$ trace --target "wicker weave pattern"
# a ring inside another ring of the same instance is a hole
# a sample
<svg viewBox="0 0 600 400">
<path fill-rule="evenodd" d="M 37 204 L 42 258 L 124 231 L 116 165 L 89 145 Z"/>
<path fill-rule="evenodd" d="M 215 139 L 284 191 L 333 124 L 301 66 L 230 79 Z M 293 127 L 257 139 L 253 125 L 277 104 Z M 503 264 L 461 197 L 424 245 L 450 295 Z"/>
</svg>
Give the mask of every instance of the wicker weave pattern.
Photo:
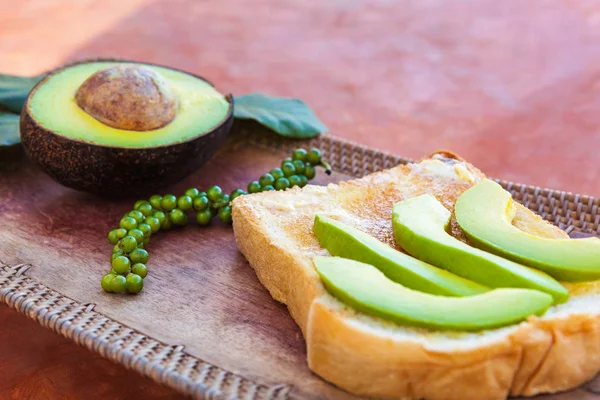
<svg viewBox="0 0 600 400">
<path fill-rule="evenodd" d="M 45 286 L 26 275 L 27 265 L 10 266 L 0 261 L 0 301 L 33 319 L 43 326 L 103 356 L 184 393 L 197 398 L 216 399 L 283 399 L 295 397 L 291 392 L 292 387 L 283 385 L 268 386 L 257 383 L 205 362 L 186 353 L 183 346 L 169 346 L 95 312 L 93 304 L 81 304 Z M 512 194 L 515 199 L 568 232 L 575 230 L 595 234 L 600 234 L 598 207 L 600 200 L 590 197 L 507 182 L 499 181 Z M 356 177 L 360 177 L 376 171 L 412 161 L 328 136 L 320 136 L 307 143 L 302 141 L 302 146 L 319 147 L 335 171 Z M 259 129 L 250 131 L 236 129 L 235 135 L 240 142 L 262 146 L 288 153 L 298 145 L 298 141 L 280 138 Z"/>
<path fill-rule="evenodd" d="M 139 372 L 157 381 L 198 398 L 215 399 L 287 399 L 292 387 L 280 385 L 269 387 L 255 383 L 244 378 L 202 361 L 185 353 L 182 346 L 169 346 L 151 338 L 93 311 L 94 304 L 81 304 L 54 291 L 37 282 L 25 274 L 29 265 L 17 265 L 12 267 L 0 262 L 0 301 L 33 319 L 41 325 L 54 331 L 84 347 L 98 353 L 102 356 Z"/>
</svg>

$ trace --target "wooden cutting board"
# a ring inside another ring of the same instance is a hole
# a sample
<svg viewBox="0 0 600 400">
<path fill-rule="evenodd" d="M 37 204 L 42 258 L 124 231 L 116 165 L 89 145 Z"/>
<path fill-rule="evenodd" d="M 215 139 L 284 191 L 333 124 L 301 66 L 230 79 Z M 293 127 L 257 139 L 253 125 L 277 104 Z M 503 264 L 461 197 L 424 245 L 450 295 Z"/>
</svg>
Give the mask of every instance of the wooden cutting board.
<svg viewBox="0 0 600 400">
<path fill-rule="evenodd" d="M 193 221 L 186 228 L 156 235 L 148 247 L 150 258 L 144 292 L 138 295 L 113 295 L 104 293 L 99 286 L 100 277 L 108 271 L 112 245 L 107 242 L 106 234 L 132 206 L 134 199 L 117 201 L 98 198 L 61 187 L 24 158 L 4 165 L 0 173 L 0 212 L 2 216 L 0 235 L 0 300 L 46 326 L 102 355 L 183 392 L 199 397 L 222 398 L 310 398 L 349 399 L 355 397 L 332 386 L 311 373 L 306 364 L 305 344 L 299 329 L 290 317 L 285 307 L 273 300 L 261 285 L 237 248 L 231 227 L 216 221 L 209 227 L 199 227 Z M 348 179 L 397 164 L 401 159 L 332 138 L 318 138 L 308 144 L 284 140 L 263 132 L 251 133 L 238 130 L 213 160 L 192 176 L 163 192 L 179 194 L 192 185 L 201 189 L 217 183 L 227 192 L 246 184 L 278 165 L 297 146 L 320 146 L 337 171 L 329 178 L 320 170 L 313 184 L 323 184 Z M 600 383 L 598 379 L 584 387 L 563 395 L 543 397 L 550 399 L 599 398 Z M 522 189 L 522 197 L 534 207 L 549 195 L 538 191 L 537 200 Z M 553 209 L 560 209 L 562 203 L 554 202 Z M 546 210 L 549 217 L 558 215 L 552 210 Z M 566 224 L 559 214 L 557 222 Z M 578 207 L 581 214 L 589 211 Z"/>
</svg>

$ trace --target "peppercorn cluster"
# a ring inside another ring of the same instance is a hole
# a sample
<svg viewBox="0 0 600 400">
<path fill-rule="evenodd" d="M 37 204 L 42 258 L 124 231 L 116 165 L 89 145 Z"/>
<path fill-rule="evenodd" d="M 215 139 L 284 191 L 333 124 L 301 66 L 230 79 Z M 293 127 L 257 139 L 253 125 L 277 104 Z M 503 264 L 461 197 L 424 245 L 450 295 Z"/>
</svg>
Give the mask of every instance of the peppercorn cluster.
<svg viewBox="0 0 600 400">
<path fill-rule="evenodd" d="M 260 192 L 276 190 L 284 190 L 295 186 L 303 187 L 317 175 L 315 167 L 320 166 L 325 168 L 326 173 L 330 174 L 330 166 L 321 159 L 320 149 L 312 149 L 308 151 L 301 148 L 294 151 L 291 157 L 284 159 L 281 165 L 248 184 L 247 191 L 236 189 L 226 195 L 219 186 L 211 186 L 205 191 L 201 191 L 196 188 L 188 188 L 179 198 L 172 194 L 154 195 L 147 200 L 136 200 L 132 211 L 127 212 L 120 221 L 119 227 L 108 232 L 108 240 L 114 246 L 111 258 L 111 269 L 101 280 L 101 287 L 108 293 L 139 293 L 143 289 L 144 279 L 148 273 L 146 265 L 150 256 L 146 248 L 152 234 L 180 226 L 185 226 L 189 219 L 188 214 L 194 214 L 198 225 L 207 226 L 216 215 L 223 223 L 232 223 L 231 201 L 239 196 Z"/>
</svg>

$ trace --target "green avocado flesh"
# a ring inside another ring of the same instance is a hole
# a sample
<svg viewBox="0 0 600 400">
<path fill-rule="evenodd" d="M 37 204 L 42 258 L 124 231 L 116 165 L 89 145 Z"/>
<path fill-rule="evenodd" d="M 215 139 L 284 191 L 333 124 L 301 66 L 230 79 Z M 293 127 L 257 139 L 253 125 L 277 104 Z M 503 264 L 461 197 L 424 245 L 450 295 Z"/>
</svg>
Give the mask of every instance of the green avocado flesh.
<svg viewBox="0 0 600 400">
<path fill-rule="evenodd" d="M 551 239 L 537 236 L 524 232 L 511 224 L 515 211 L 511 195 L 496 183 L 490 180 L 484 180 L 462 194 L 456 202 L 455 213 L 457 221 L 473 245 L 490 252 L 545 272 L 558 280 L 574 282 L 600 280 L 600 238 L 572 239 Z"/>
<path fill-rule="evenodd" d="M 552 296 L 536 290 L 524 289 L 495 289 L 482 294 L 466 297 L 448 297 L 432 295 L 409 289 L 388 279 L 383 273 L 373 266 L 355 261 L 338 257 L 319 257 L 314 258 L 315 267 L 327 290 L 334 296 L 354 309 L 397 323 L 439 330 L 461 330 L 472 331 L 495 328 L 516 323 L 524 320 L 531 315 L 542 315 L 551 305 L 553 301 Z"/>
<path fill-rule="evenodd" d="M 555 302 L 560 303 L 568 301 L 568 291 L 558 282 L 547 274 L 475 248 L 451 236 L 446 230 L 450 222 L 451 214 L 434 196 L 427 194 L 396 203 L 393 208 L 392 221 L 396 242 L 406 251 L 414 257 L 438 267 L 445 269 L 457 275 L 493 288 L 508 287 L 536 289 L 547 293 L 553 296 Z"/>
<path fill-rule="evenodd" d="M 382 271 L 388 278 L 409 288 L 428 293 L 449 296 L 468 296 L 486 292 L 489 288 L 430 265 L 411 256 L 398 251 L 373 237 L 355 228 L 334 219 L 321 215 L 316 215 L 313 230 L 322 247 L 328 250 L 330 254 L 370 264 Z"/>
<path fill-rule="evenodd" d="M 57 134 L 68 138 L 96 144 L 120 147 L 136 148 L 153 147 L 182 142 L 207 132 L 221 123 L 227 115 L 230 106 L 225 97 L 214 89 L 209 83 L 186 73 L 167 68 L 143 64 L 143 66 L 161 75 L 170 85 L 179 98 L 179 107 L 175 118 L 168 124 L 161 128 L 142 132 L 117 129 L 104 124 L 86 113 L 76 104 L 75 93 L 85 80 L 98 71 L 123 63 L 107 62 L 97 62 L 79 64 L 65 69 L 52 76 L 37 88 L 29 102 L 30 113 L 39 125 Z"/>
</svg>

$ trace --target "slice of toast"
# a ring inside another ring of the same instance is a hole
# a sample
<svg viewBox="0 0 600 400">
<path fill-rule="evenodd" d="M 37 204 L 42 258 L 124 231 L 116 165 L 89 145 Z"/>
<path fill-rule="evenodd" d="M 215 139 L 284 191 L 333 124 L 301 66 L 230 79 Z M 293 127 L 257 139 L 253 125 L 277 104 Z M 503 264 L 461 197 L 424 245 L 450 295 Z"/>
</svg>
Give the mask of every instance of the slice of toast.
<svg viewBox="0 0 600 400">
<path fill-rule="evenodd" d="M 392 207 L 395 202 L 425 193 L 432 193 L 451 211 L 459 194 L 486 176 L 476 168 L 449 152 L 441 152 L 414 164 L 403 165 L 358 179 L 324 187 L 311 185 L 279 192 L 266 192 L 236 198 L 233 203 L 233 224 L 237 243 L 262 283 L 275 299 L 287 305 L 291 315 L 301 328 L 306 341 L 309 367 L 327 381 L 356 394 L 382 398 L 405 399 L 503 399 L 510 395 L 532 395 L 569 389 L 591 379 L 600 369 L 600 281 L 567 286 L 572 296 L 567 303 L 552 307 L 542 318 L 532 317 L 526 322 L 504 328 L 474 333 L 430 330 L 399 325 L 355 311 L 326 292 L 313 266 L 312 259 L 315 255 L 329 255 L 320 246 L 312 231 L 315 213 L 326 212 L 400 250 L 394 241 L 391 222 Z M 564 232 L 519 204 L 514 225 L 532 234 L 554 238 L 568 237 Z M 467 240 L 454 220 L 451 234 L 462 240 Z"/>
</svg>

